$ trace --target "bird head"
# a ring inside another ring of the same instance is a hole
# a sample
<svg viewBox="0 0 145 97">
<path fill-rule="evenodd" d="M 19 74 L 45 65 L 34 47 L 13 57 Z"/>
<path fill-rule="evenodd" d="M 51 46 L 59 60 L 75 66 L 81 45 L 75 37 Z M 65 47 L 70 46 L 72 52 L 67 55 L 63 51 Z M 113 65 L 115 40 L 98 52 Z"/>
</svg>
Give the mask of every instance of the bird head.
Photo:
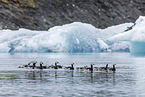
<svg viewBox="0 0 145 97">
<path fill-rule="evenodd" d="M 90 65 L 94 65 L 96 64 L 92 64 Z"/>
</svg>

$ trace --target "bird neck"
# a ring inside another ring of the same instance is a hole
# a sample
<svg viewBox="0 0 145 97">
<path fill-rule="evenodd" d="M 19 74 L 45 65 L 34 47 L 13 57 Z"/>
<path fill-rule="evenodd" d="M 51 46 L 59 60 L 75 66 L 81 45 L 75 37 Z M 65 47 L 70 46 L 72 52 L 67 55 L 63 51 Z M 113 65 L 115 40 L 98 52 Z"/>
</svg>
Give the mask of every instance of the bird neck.
<svg viewBox="0 0 145 97">
<path fill-rule="evenodd" d="M 40 68 L 42 69 L 42 64 L 40 64 Z"/>
<path fill-rule="evenodd" d="M 113 69 L 115 69 L 115 65 L 113 65 Z"/>
<path fill-rule="evenodd" d="M 93 65 L 91 65 L 91 70 L 93 70 Z"/>
<path fill-rule="evenodd" d="M 56 70 L 58 67 L 56 62 L 55 65 Z"/>
<path fill-rule="evenodd" d="M 72 68 L 74 68 L 73 65 L 74 64 L 71 64 Z"/>
<path fill-rule="evenodd" d="M 37 63 L 33 63 L 33 70 L 36 65 L 35 64 Z"/>
</svg>

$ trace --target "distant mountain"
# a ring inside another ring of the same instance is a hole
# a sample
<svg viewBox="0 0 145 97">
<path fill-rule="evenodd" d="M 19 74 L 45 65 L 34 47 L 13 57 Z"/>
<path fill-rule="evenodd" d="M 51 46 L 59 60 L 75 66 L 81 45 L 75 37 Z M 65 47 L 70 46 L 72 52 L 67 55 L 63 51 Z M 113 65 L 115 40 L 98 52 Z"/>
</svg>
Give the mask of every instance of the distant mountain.
<svg viewBox="0 0 145 97">
<path fill-rule="evenodd" d="M 53 26 L 66 24 L 67 23 L 71 23 L 75 21 L 89 23 L 99 28 L 105 28 L 112 25 L 115 25 L 126 22 L 133 22 L 137 19 L 139 15 L 145 15 L 145 0 L 1 0 L 0 3 L 0 26 L 4 29 L 16 29 L 23 28 L 39 30 L 46 30 L 51 27 Z"/>
</svg>

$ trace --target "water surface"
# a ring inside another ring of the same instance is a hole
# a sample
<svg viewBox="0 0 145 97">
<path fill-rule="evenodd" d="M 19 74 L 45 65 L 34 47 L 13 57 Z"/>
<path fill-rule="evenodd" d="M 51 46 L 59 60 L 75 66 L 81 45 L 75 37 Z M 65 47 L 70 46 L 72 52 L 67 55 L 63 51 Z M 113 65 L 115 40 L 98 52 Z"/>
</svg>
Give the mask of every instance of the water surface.
<svg viewBox="0 0 145 97">
<path fill-rule="evenodd" d="M 133 56 L 128 53 L 77 53 L 73 54 L 61 53 L 17 53 L 13 54 L 5 53 L 0 53 L 0 96 L 19 97 L 74 97 L 95 97 L 95 96 L 99 97 L 106 96 L 106 97 L 111 96 L 130 96 L 134 97 L 139 96 L 145 96 L 145 91 L 144 93 L 145 85 L 145 56 Z M 79 71 L 75 69 L 74 71 L 70 70 L 60 69 L 56 70 L 48 69 L 42 70 L 30 69 L 18 68 L 18 66 L 26 64 L 33 60 L 38 62 L 43 61 L 45 65 L 49 65 L 53 64 L 57 61 L 64 66 L 69 66 L 73 61 L 75 64 L 75 68 L 86 65 L 90 66 L 93 62 L 95 67 L 99 67 L 104 66 L 109 62 L 109 67 L 112 67 L 112 64 L 116 63 L 117 71 L 114 73 L 110 71 L 109 72 L 103 71 Z"/>
</svg>

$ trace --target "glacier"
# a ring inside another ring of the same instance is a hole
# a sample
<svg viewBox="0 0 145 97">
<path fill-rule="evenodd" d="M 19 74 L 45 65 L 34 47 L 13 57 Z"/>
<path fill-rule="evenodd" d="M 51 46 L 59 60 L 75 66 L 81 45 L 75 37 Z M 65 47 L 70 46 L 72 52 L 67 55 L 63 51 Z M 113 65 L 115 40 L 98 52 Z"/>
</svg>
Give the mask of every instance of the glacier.
<svg viewBox="0 0 145 97">
<path fill-rule="evenodd" d="M 95 52 L 96 53 L 101 52 L 120 51 L 125 51 L 129 52 L 129 42 L 127 41 L 124 42 L 124 41 L 117 40 L 115 39 L 116 35 L 120 34 L 121 33 L 122 34 L 129 27 L 135 24 L 131 23 L 126 23 L 114 26 L 109 27 L 105 29 L 99 29 L 90 24 L 78 22 L 72 22 L 74 23 L 67 24 L 60 26 L 56 26 L 49 29 L 47 30 L 49 31 L 40 31 L 30 30 L 22 28 L 18 30 L 0 30 L 0 52 L 12 53 L 13 52 L 19 53 L 28 52 L 55 52 L 74 53 L 91 53 Z"/>
<path fill-rule="evenodd" d="M 139 16 L 139 17 L 134 24 L 130 29 L 130 30 L 123 32 L 125 33 L 120 33 L 113 36 L 108 39 L 110 41 L 115 42 L 120 41 L 124 41 L 129 42 L 129 46 L 131 54 L 145 54 L 145 16 Z"/>
</svg>

